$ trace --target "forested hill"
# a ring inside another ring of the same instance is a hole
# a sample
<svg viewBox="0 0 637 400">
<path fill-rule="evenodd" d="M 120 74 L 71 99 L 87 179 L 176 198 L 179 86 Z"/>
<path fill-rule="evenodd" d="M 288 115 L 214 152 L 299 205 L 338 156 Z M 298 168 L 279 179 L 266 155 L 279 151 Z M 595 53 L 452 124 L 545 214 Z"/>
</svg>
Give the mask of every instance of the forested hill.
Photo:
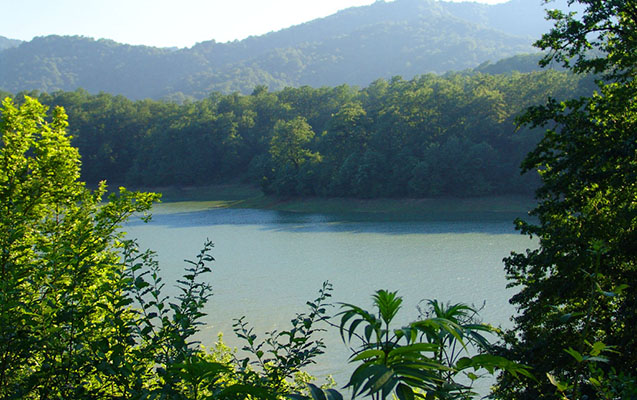
<svg viewBox="0 0 637 400">
<path fill-rule="evenodd" d="M 69 131 L 82 157 L 83 179 L 92 184 L 106 178 L 115 188 L 119 183 L 129 187 L 198 186 L 243 181 L 262 187 L 265 192 L 283 196 L 384 197 L 480 196 L 498 194 L 530 194 L 537 183 L 532 173 L 520 177 L 519 164 L 541 136 L 541 131 L 525 129 L 516 132 L 514 118 L 525 108 L 551 97 L 561 100 L 590 94 L 594 87 L 592 76 L 582 77 L 563 71 L 548 70 L 539 72 L 495 75 L 452 73 L 441 76 L 430 74 L 407 80 L 395 77 L 390 80 L 379 79 L 363 89 L 346 85 L 316 88 L 305 86 L 272 92 L 263 86 L 255 88 L 250 95 L 213 93 L 204 99 L 180 104 L 145 99 L 136 101 L 105 93 L 93 95 L 84 90 L 38 94 L 39 101 L 48 106 L 63 106 L 69 117 Z"/>
<path fill-rule="evenodd" d="M 19 46 L 22 42 L 19 40 L 7 38 L 3 36 L 0 36 L 0 51 L 10 48 Z"/>
<path fill-rule="evenodd" d="M 289 86 L 334 86 L 342 84 L 365 86 L 376 79 L 398 75 L 407 78 L 430 72 L 439 73 L 476 67 L 480 64 L 531 51 L 531 43 L 548 29 L 540 0 L 515 0 L 499 5 L 442 2 L 431 0 L 396 0 L 392 2 L 378 1 L 372 5 L 347 9 L 333 15 L 269 34 L 226 43 L 209 41 L 181 50 L 126 45 L 107 40 L 96 40 L 84 37 L 39 37 L 15 47 L 0 50 L 0 88 L 14 93 L 25 90 L 47 91 L 85 89 L 93 93 L 101 91 L 124 95 L 132 99 L 149 98 L 180 99 L 184 97 L 203 98 L 213 91 L 250 93 L 256 85 L 266 85 L 274 91 Z"/>
</svg>

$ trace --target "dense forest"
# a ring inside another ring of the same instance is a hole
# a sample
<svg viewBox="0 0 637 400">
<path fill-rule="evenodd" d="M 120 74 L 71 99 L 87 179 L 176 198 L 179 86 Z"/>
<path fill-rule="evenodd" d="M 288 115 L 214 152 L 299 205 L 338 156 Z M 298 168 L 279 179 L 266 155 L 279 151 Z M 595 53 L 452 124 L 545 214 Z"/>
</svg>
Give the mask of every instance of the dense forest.
<svg viewBox="0 0 637 400">
<path fill-rule="evenodd" d="M 523 157 L 539 140 L 541 132 L 528 129 L 515 130 L 514 118 L 525 108 L 551 97 L 562 99 L 591 93 L 594 85 L 591 78 L 581 78 L 569 73 L 549 70 L 541 72 L 492 75 L 477 73 L 471 74 L 425 75 L 409 80 L 396 77 L 388 81 L 381 79 L 362 89 L 345 85 L 315 89 L 307 86 L 271 92 L 264 86 L 256 87 L 250 95 L 212 93 L 207 99 L 181 104 L 151 100 L 135 101 L 103 93 L 94 96 L 83 90 L 36 95 L 43 104 L 64 107 L 69 115 L 74 144 L 79 148 L 83 163 L 83 178 L 93 184 L 104 178 L 113 183 L 139 187 L 192 186 L 242 181 L 261 186 L 266 192 L 280 195 L 325 196 L 370 198 L 385 197 L 475 196 L 495 194 L 531 194 L 538 178 L 531 175 L 521 177 L 517 169 Z"/>
<path fill-rule="evenodd" d="M 551 26 L 544 19 L 543 7 L 539 1 L 515 0 L 496 5 L 443 2 L 431 0 L 398 0 L 390 2 L 379 1 L 367 6 L 347 9 L 333 15 L 267 34 L 227 43 L 205 41 L 184 49 L 173 49 L 126 45 L 103 39 L 52 36 L 38 37 L 0 52 L 0 89 L 15 93 L 23 90 L 58 91 L 72 91 L 81 87 L 93 94 L 104 92 L 123 95 L 132 99 L 203 99 L 211 92 L 231 93 L 237 91 L 248 95 L 256 85 L 264 85 L 274 90 L 307 85 L 313 87 L 347 85 L 366 86 L 378 78 L 388 79 L 397 75 L 410 79 L 420 74 L 459 71 L 518 54 L 532 52 L 531 42 Z M 567 1 L 561 0 L 549 7 L 563 7 Z"/>
</svg>

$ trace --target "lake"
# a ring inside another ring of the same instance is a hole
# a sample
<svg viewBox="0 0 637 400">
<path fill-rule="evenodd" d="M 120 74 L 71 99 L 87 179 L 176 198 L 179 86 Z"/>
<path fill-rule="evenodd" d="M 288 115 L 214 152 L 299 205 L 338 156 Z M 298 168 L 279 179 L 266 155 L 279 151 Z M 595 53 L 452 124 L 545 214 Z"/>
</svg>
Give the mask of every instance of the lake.
<svg viewBox="0 0 637 400">
<path fill-rule="evenodd" d="M 214 241 L 212 273 L 209 277 L 214 294 L 206 306 L 206 324 L 198 338 L 207 346 L 215 342 L 218 332 L 224 332 L 224 341 L 231 346 L 242 346 L 232 331 L 233 318 L 245 316 L 262 339 L 265 331 L 288 329 L 290 320 L 297 313 L 306 311 L 305 301 L 315 299 L 324 281 L 333 283 L 332 301 L 351 303 L 367 308 L 371 307 L 371 295 L 378 289 L 397 290 L 404 299 L 401 322 L 407 322 L 418 315 L 416 307 L 421 299 L 437 299 L 444 302 L 461 302 L 485 306 L 480 315 L 485 322 L 506 327 L 514 310 L 507 302 L 514 291 L 506 288 L 502 261 L 512 250 L 522 251 L 536 243 L 514 231 L 512 221 L 521 212 L 457 211 L 441 212 L 434 210 L 413 216 L 402 216 L 366 213 L 308 214 L 263 210 L 212 208 L 205 202 L 181 202 L 156 205 L 151 223 L 131 222 L 125 229 L 133 237 L 137 237 L 143 248 L 151 248 L 157 252 L 168 291 L 174 293 L 174 282 L 183 274 L 184 259 L 195 259 L 206 238 Z M 349 352 L 334 328 L 325 333 L 327 350 L 308 371 L 318 376 L 332 374 L 340 385 L 346 384 L 351 368 L 347 363 Z"/>
</svg>

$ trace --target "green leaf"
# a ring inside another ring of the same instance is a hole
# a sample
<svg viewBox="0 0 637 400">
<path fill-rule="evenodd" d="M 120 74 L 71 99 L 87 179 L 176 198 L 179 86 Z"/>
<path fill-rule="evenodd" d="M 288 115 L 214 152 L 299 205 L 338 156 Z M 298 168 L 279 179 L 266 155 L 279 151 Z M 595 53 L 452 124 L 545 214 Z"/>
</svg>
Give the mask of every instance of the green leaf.
<svg viewBox="0 0 637 400">
<path fill-rule="evenodd" d="M 462 370 L 473 366 L 473 361 L 471 358 L 467 357 L 463 357 L 457 360 L 455 367 L 459 370 Z"/>
<path fill-rule="evenodd" d="M 414 400 L 414 393 L 412 389 L 408 386 L 402 383 L 399 383 L 396 389 L 396 394 L 399 400 Z"/>
<path fill-rule="evenodd" d="M 383 386 L 389 382 L 394 375 L 394 373 L 391 369 L 385 368 L 385 371 L 380 374 L 377 374 L 371 377 L 368 383 L 369 385 L 369 394 L 375 393 L 380 390 Z"/>
<path fill-rule="evenodd" d="M 343 397 L 341 393 L 334 389 L 328 389 L 326 390 L 325 391 L 327 400 L 343 400 Z"/>
<path fill-rule="evenodd" d="M 605 357 L 601 356 L 589 356 L 584 358 L 586 359 L 584 360 L 589 361 L 600 362 L 604 363 L 608 363 L 609 361 L 609 359 Z"/>
<path fill-rule="evenodd" d="M 571 319 L 578 318 L 586 314 L 580 312 L 576 312 L 574 313 L 567 313 L 561 316 L 560 318 L 560 322 L 562 323 L 566 323 L 570 321 Z"/>
<path fill-rule="evenodd" d="M 389 352 L 388 357 L 393 357 L 397 355 L 401 355 L 411 353 L 430 352 L 434 352 L 438 350 L 440 346 L 438 344 L 430 343 L 416 343 L 410 345 L 398 347 L 394 349 Z"/>
<path fill-rule="evenodd" d="M 592 348 L 590 352 L 591 355 L 596 356 L 608 348 L 608 346 L 602 342 L 598 341 L 592 345 Z"/>
<path fill-rule="evenodd" d="M 373 297 L 376 305 L 378 309 L 385 324 L 389 325 L 399 310 L 401 306 L 402 302 L 402 298 L 397 296 L 397 292 L 391 292 L 384 290 L 378 290 Z"/>
<path fill-rule="evenodd" d="M 581 362 L 583 361 L 583 357 L 580 353 L 575 350 L 571 348 L 567 349 L 564 350 L 564 351 L 573 357 L 577 362 Z"/>
<path fill-rule="evenodd" d="M 558 379 L 551 374 L 547 372 L 547 376 L 552 385 L 556 387 L 558 391 L 563 392 L 564 392 L 569 389 L 569 385 L 563 382 L 556 380 Z"/>
<path fill-rule="evenodd" d="M 310 390 L 311 395 L 314 400 L 327 400 L 324 391 L 315 385 L 308 383 L 308 386 Z"/>
<path fill-rule="evenodd" d="M 371 358 L 377 358 L 384 359 L 385 355 L 385 353 L 381 350 L 369 349 L 371 350 L 366 350 L 354 356 L 351 360 L 351 362 L 363 360 Z"/>
</svg>

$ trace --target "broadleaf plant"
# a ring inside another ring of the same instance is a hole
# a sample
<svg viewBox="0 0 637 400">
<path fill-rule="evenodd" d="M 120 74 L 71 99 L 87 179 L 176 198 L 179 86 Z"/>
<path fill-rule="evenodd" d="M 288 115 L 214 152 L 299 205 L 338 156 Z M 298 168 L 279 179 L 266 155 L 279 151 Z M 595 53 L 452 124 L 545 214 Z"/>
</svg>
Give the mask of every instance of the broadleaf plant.
<svg viewBox="0 0 637 400">
<path fill-rule="evenodd" d="M 490 346 L 486 335 L 495 331 L 494 327 L 478 322 L 476 309 L 464 304 L 443 304 L 435 300 L 426 301 L 427 311 L 421 311 L 418 319 L 402 327 L 393 327 L 393 322 L 401 308 L 402 298 L 395 292 L 380 290 L 373 295 L 374 312 L 352 304 L 342 303 L 339 328 L 343 341 L 351 346 L 353 351 L 350 361 L 358 364 L 345 388 L 351 388 L 353 398 L 361 395 L 370 396 L 376 400 L 385 399 L 393 394 L 401 400 L 411 400 L 415 398 L 440 399 L 464 399 L 473 397 L 472 383 L 479 378 L 474 372 L 485 369 L 491 375 L 497 370 L 504 370 L 516 375 L 532 376 L 526 368 L 500 357 L 489 354 Z M 469 384 L 461 383 L 458 378 L 462 372 L 468 378 Z"/>
</svg>

